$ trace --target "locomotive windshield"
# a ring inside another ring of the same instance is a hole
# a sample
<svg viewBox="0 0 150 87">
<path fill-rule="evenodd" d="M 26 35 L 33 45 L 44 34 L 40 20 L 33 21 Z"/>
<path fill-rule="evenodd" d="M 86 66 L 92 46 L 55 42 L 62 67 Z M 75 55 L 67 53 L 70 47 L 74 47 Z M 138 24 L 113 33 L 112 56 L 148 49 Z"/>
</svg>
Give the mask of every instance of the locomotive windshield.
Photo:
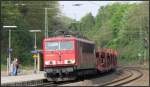
<svg viewBox="0 0 150 87">
<path fill-rule="evenodd" d="M 46 42 L 46 50 L 52 50 L 50 51 L 58 50 L 59 47 L 59 43 L 57 42 Z"/>
<path fill-rule="evenodd" d="M 69 41 L 65 42 L 60 42 L 60 50 L 69 50 L 73 49 L 73 43 Z"/>
<path fill-rule="evenodd" d="M 70 41 L 66 41 L 64 42 L 46 42 L 46 50 L 54 51 L 57 50 L 72 50 L 73 48 L 73 43 Z"/>
</svg>

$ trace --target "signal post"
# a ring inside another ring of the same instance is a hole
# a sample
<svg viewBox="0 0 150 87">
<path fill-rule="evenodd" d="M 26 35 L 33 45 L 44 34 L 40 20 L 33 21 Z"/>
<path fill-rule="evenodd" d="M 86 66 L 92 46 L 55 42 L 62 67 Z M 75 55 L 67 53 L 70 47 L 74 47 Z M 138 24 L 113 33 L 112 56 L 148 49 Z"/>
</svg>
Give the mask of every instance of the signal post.
<svg viewBox="0 0 150 87">
<path fill-rule="evenodd" d="M 36 54 L 38 53 L 36 49 L 37 49 L 36 37 L 36 33 L 39 32 L 41 32 L 41 30 L 29 30 L 29 32 L 33 32 L 35 37 L 34 42 L 34 48 L 35 50 L 31 52 L 35 55 L 33 55 L 34 61 L 34 73 L 36 73 L 36 67 L 37 63 L 36 65 L 37 61 L 37 55 Z"/>
</svg>

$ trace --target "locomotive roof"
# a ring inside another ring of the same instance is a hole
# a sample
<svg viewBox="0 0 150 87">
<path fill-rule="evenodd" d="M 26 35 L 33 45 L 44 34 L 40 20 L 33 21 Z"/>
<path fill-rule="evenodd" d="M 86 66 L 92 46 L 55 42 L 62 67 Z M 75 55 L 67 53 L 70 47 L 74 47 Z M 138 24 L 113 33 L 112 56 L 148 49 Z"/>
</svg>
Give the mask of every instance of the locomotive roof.
<svg viewBox="0 0 150 87">
<path fill-rule="evenodd" d="M 86 39 L 74 37 L 48 37 L 50 38 L 45 38 L 44 41 L 48 41 L 59 40 L 77 40 L 83 42 L 94 44 L 94 42 Z"/>
</svg>

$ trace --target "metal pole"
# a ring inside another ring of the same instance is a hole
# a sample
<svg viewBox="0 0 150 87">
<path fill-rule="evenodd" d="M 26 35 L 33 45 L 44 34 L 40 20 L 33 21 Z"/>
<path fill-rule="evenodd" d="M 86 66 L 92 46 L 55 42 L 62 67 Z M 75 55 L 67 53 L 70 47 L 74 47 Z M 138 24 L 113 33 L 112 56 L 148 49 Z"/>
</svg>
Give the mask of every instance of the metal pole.
<svg viewBox="0 0 150 87">
<path fill-rule="evenodd" d="M 46 24 L 47 32 L 47 36 L 46 36 L 48 39 L 48 19 L 47 8 L 46 10 Z"/>
<path fill-rule="evenodd" d="M 140 29 L 140 38 L 141 44 L 143 47 L 143 43 L 142 34 L 142 29 L 143 27 L 141 22 Z M 142 56 L 141 57 L 142 61 L 144 64 L 144 61 L 145 57 L 144 53 L 145 54 L 145 52 L 143 53 L 142 51 Z M 140 21 L 142 21 L 142 16 L 140 16 Z M 142 59 L 143 57 L 144 57 L 144 59 Z"/>
<path fill-rule="evenodd" d="M 11 29 L 9 29 L 9 48 L 11 48 Z"/>
<path fill-rule="evenodd" d="M 35 46 L 34 44 L 35 51 L 37 47 L 36 40 L 36 31 L 35 33 Z"/>
<path fill-rule="evenodd" d="M 36 64 L 37 66 L 36 62 L 36 58 L 34 58 L 34 73 L 36 73 Z M 35 33 L 35 39 L 34 43 L 35 42 L 34 44 L 35 52 L 37 47 L 36 42 L 36 31 Z"/>
<path fill-rule="evenodd" d="M 30 32 L 34 32 L 34 50 L 37 51 L 37 46 L 36 37 L 37 39 L 36 34 L 37 32 L 41 32 L 41 30 L 29 30 Z M 34 73 L 38 72 L 37 71 L 37 59 L 38 58 L 34 57 Z"/>
<path fill-rule="evenodd" d="M 38 51 L 37 60 L 37 67 L 39 73 L 40 70 L 40 56 Z"/>
<path fill-rule="evenodd" d="M 9 49 L 8 50 L 9 54 L 8 61 L 8 76 L 10 74 L 10 70 L 11 58 L 10 47 L 11 49 L 11 29 L 9 29 Z"/>
<path fill-rule="evenodd" d="M 45 39 L 46 37 L 46 7 L 45 9 Z"/>
<path fill-rule="evenodd" d="M 11 45 L 11 29 L 9 29 L 9 36 L 8 40 L 9 44 L 8 49 L 9 54 L 8 52 L 7 65 L 7 75 L 10 75 L 10 71 L 11 59 L 11 50 L 12 52 Z M 3 26 L 3 28 L 16 28 L 18 26 Z"/>
<path fill-rule="evenodd" d="M 48 36 L 48 27 L 47 14 L 47 8 L 45 8 L 45 38 L 49 37 Z"/>
<path fill-rule="evenodd" d="M 9 75 L 9 58 L 7 58 L 7 75 Z"/>
</svg>

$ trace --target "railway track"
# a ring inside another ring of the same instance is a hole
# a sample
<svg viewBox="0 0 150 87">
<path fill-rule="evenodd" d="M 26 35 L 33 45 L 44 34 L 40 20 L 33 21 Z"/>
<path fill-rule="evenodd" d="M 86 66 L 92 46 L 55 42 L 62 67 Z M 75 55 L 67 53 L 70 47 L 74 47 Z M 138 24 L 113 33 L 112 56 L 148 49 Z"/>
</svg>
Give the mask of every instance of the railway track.
<svg viewBox="0 0 150 87">
<path fill-rule="evenodd" d="M 137 68 L 139 67 L 124 67 L 123 70 L 128 71 L 128 75 L 124 76 L 126 77 L 119 78 L 110 82 L 105 83 L 98 86 L 122 86 L 136 80 L 142 77 L 143 75 L 143 73 Z"/>
<path fill-rule="evenodd" d="M 108 82 L 101 84 L 95 85 L 98 86 L 121 86 L 129 83 L 133 81 L 138 79 L 143 76 L 143 73 L 139 70 L 143 70 L 143 68 L 135 67 L 117 67 L 119 68 L 118 73 L 120 73 L 120 75 L 123 75 L 121 77 L 113 80 L 114 81 Z M 67 81 L 55 83 L 53 82 L 49 82 L 45 80 L 40 80 L 42 81 L 38 81 L 22 84 L 17 84 L 15 85 L 15 82 L 14 85 L 11 86 L 56 86 L 57 86 L 65 84 L 80 82 L 81 81 Z M 102 77 L 97 77 L 100 78 Z M 86 78 L 89 79 L 91 78 Z"/>
<path fill-rule="evenodd" d="M 64 81 L 56 82 L 47 81 L 46 79 L 44 80 L 43 81 L 43 82 L 39 84 L 33 84 L 28 86 L 57 86 L 65 84 L 74 83 L 72 82 L 77 82 L 77 80 Z"/>
<path fill-rule="evenodd" d="M 84 80 L 85 79 L 89 79 L 96 78 L 101 76 L 105 76 L 114 72 L 115 71 L 111 71 L 106 73 L 101 73 L 101 75 L 99 75 L 97 74 L 84 77 L 81 77 L 77 80 L 63 81 L 58 82 L 56 83 L 45 80 L 43 80 L 43 83 L 30 85 L 31 86 L 62 86 L 67 84 L 80 82 Z M 120 72 L 119 71 L 119 73 L 120 73 Z M 83 80 L 83 78 L 84 78 L 84 79 Z"/>
<path fill-rule="evenodd" d="M 46 82 L 48 83 L 44 83 L 36 85 L 30 85 L 33 86 L 55 86 L 59 85 L 52 82 Z"/>
<path fill-rule="evenodd" d="M 124 67 L 120 69 L 119 72 L 123 74 L 124 74 L 124 76 L 120 78 L 118 78 L 110 82 L 107 82 L 103 84 L 97 85 L 98 86 L 121 86 L 129 83 L 133 81 L 138 79 L 143 76 L 143 74 L 139 69 L 139 67 Z M 56 83 L 50 82 L 44 82 L 40 84 L 32 85 L 33 86 L 57 86 L 67 84 L 74 83 L 75 82 L 76 83 L 81 81 L 67 81 L 65 82 L 60 82 Z"/>
</svg>

